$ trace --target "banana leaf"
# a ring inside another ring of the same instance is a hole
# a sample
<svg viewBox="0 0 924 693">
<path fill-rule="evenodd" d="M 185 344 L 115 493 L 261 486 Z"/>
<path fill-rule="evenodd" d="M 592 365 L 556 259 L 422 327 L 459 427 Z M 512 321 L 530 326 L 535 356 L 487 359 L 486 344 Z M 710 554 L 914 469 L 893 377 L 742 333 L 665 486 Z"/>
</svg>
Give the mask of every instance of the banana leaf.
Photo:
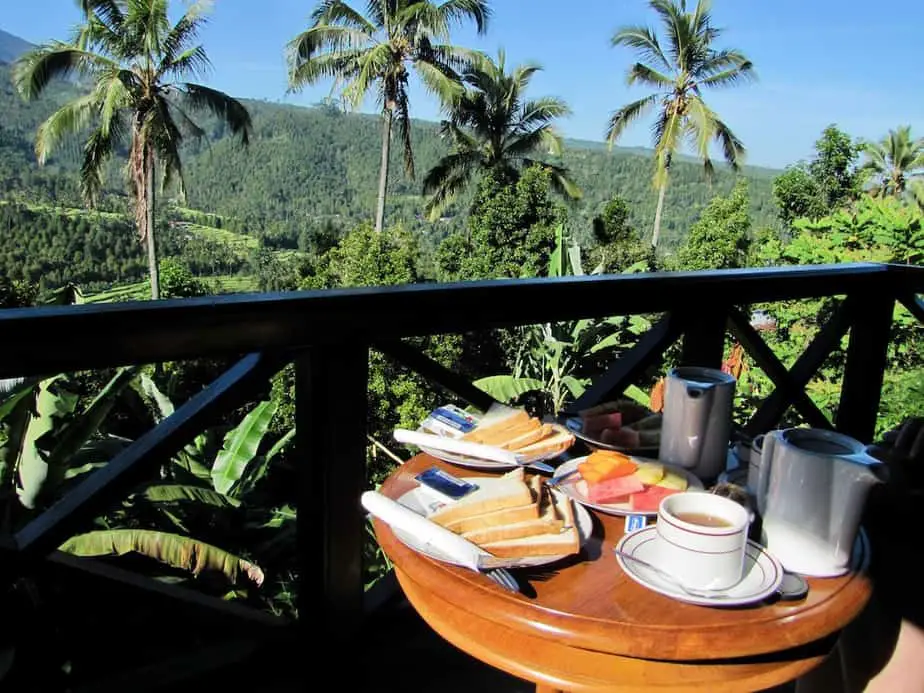
<svg viewBox="0 0 924 693">
<path fill-rule="evenodd" d="M 142 498 L 153 503 L 164 503 L 193 502 L 223 509 L 240 507 L 240 502 L 235 499 L 230 498 L 211 489 L 188 485 L 170 484 L 159 484 L 145 487 L 133 495 L 133 498 Z"/>
<path fill-rule="evenodd" d="M 21 442 L 18 457 L 18 467 L 20 488 L 18 489 L 20 500 L 25 507 L 31 509 L 35 507 L 43 495 L 47 495 L 63 478 L 64 468 L 59 465 L 51 464 L 50 435 L 75 411 L 78 397 L 61 386 L 62 376 L 55 376 L 42 382 L 39 386 L 35 402 L 35 410 L 29 417 Z"/>
<path fill-rule="evenodd" d="M 531 391 L 541 391 L 544 387 L 543 381 L 532 378 L 520 378 L 509 375 L 497 375 L 476 380 L 473 384 L 500 402 L 512 402 L 524 394 Z"/>
<path fill-rule="evenodd" d="M 218 493 L 229 494 L 239 482 L 251 461 L 256 457 L 260 444 L 268 429 L 277 407 L 277 402 L 272 400 L 259 403 L 243 420 L 237 427 L 228 432 L 225 438 L 223 447 L 216 457 L 211 474 L 213 486 Z"/>
<path fill-rule="evenodd" d="M 141 393 L 155 404 L 159 418 L 156 417 L 158 422 L 168 417 L 174 413 L 175 407 L 169 398 L 163 393 L 162 393 L 148 374 L 142 373 L 140 379 Z"/>
<path fill-rule="evenodd" d="M 242 496 L 252 491 L 267 474 L 271 462 L 279 453 L 289 445 L 294 438 L 296 431 L 294 426 L 270 448 L 266 455 L 258 458 L 258 464 L 250 466 L 241 480 L 237 495 Z"/>
<path fill-rule="evenodd" d="M 223 573 L 231 583 L 236 584 L 246 578 L 259 587 L 265 579 L 264 571 L 255 564 L 224 550 L 189 537 L 159 531 L 130 529 L 119 529 L 90 532 L 72 537 L 59 547 L 61 551 L 81 557 L 123 556 L 130 553 L 140 554 L 174 567 L 198 575 L 204 571 L 215 571 Z"/>
</svg>

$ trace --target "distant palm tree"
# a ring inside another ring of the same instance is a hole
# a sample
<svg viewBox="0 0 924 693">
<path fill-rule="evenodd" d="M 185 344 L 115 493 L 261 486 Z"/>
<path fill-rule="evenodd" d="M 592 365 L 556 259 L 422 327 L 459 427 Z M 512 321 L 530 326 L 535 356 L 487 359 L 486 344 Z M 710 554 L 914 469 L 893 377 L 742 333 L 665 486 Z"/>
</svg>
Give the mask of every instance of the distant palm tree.
<svg viewBox="0 0 924 693">
<path fill-rule="evenodd" d="M 517 181 L 521 169 L 537 163 L 534 156 L 544 152 L 557 156 L 561 154 L 562 140 L 552 125 L 552 121 L 570 112 L 565 102 L 554 97 L 526 99 L 525 92 L 533 75 L 542 68 L 533 64 L 519 65 L 511 72 L 506 72 L 505 55 L 501 50 L 497 63 L 488 57 L 470 67 L 462 77 L 466 88 L 463 95 L 450 110 L 450 118 L 442 122 L 442 136 L 452 144 L 452 150 L 431 169 L 424 180 L 424 193 L 431 195 L 426 210 L 431 219 L 438 216 L 445 207 L 469 183 L 477 171 L 494 171 L 500 180 Z M 574 199 L 581 198 L 581 191 L 570 179 L 564 167 L 542 162 L 551 172 L 553 185 L 561 192 Z"/>
<path fill-rule="evenodd" d="M 702 89 L 733 86 L 753 77 L 752 63 L 739 50 L 715 50 L 712 45 L 722 32 L 711 24 L 711 0 L 698 0 L 693 12 L 688 12 L 686 0 L 649 0 L 649 5 L 659 16 L 665 35 L 664 46 L 651 28 L 635 26 L 621 27 L 612 38 L 612 45 L 633 47 L 641 59 L 649 63 L 637 62 L 628 69 L 627 82 L 631 85 L 638 83 L 657 89 L 654 93 L 624 106 L 611 116 L 606 135 L 611 147 L 629 125 L 657 105 L 658 111 L 653 130 L 656 164 L 654 182 L 659 191 L 659 195 L 651 244 L 657 248 L 666 187 L 673 157 L 685 138 L 703 161 L 708 175 L 713 169 L 709 151 L 711 141 L 720 143 L 725 160 L 736 170 L 746 153 L 741 142 L 703 99 Z"/>
<path fill-rule="evenodd" d="M 62 107 L 38 128 L 35 149 L 42 164 L 65 137 L 89 130 L 81 173 L 82 192 L 90 204 L 96 201 L 102 189 L 106 162 L 127 138 L 129 144 L 128 171 L 135 200 L 136 222 L 141 241 L 147 248 L 152 298 L 159 298 L 159 278 L 154 233 L 155 163 L 163 165 L 163 189 L 176 181 L 181 194 L 186 193 L 180 151 L 185 136 L 200 137 L 207 135 L 191 118 L 187 109 L 210 112 L 222 120 L 247 144 L 251 130 L 251 119 L 244 105 L 222 92 L 181 80 L 189 76 L 202 76 L 211 66 L 203 47 L 195 43 L 208 2 L 193 3 L 174 26 L 168 20 L 169 0 L 80 0 L 85 19 L 70 42 L 55 41 L 23 55 L 14 68 L 14 82 L 25 99 L 37 99 L 54 78 L 76 75 L 93 89 Z"/>
<path fill-rule="evenodd" d="M 872 185 L 870 192 L 878 196 L 900 196 L 909 188 L 910 184 L 924 176 L 924 138 L 912 139 L 910 126 L 905 125 L 889 131 L 888 135 L 878 142 L 867 142 L 862 145 L 862 151 L 865 155 L 859 171 L 869 174 Z"/>
<path fill-rule="evenodd" d="M 408 85 L 410 75 L 409 68 L 413 68 L 425 87 L 447 104 L 462 94 L 457 71 L 462 70 L 476 57 L 476 53 L 447 43 L 452 25 L 468 20 L 473 21 L 479 33 L 485 33 L 490 14 L 488 0 L 368 0 L 365 16 L 342 0 L 322 0 L 312 14 L 312 26 L 289 43 L 289 89 L 296 90 L 330 77 L 343 85 L 343 98 L 354 108 L 358 108 L 371 90 L 375 89 L 384 120 L 380 176 L 375 223 L 376 231 L 382 231 L 387 188 L 392 124 L 396 118 L 403 144 L 405 169 L 408 176 L 414 178 L 414 162 L 411 138 Z"/>
</svg>

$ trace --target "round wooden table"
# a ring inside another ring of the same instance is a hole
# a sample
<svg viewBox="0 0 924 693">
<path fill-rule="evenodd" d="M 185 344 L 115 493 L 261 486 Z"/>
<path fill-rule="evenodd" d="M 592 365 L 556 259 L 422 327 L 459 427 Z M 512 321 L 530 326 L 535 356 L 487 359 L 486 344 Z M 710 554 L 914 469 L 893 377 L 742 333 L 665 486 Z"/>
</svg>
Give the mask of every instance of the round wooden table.
<svg viewBox="0 0 924 693">
<path fill-rule="evenodd" d="M 839 631 L 858 615 L 869 599 L 872 585 L 860 571 L 837 578 L 809 579 L 810 591 L 804 601 L 768 603 L 740 608 L 710 608 L 682 603 L 651 591 L 631 580 L 616 563 L 611 549 L 623 535 L 624 518 L 590 511 L 594 519 L 594 532 L 579 555 L 541 568 L 514 570 L 524 588 L 522 595 L 505 591 L 485 576 L 431 559 L 404 545 L 383 522 L 375 521 L 375 532 L 380 545 L 393 564 L 404 594 L 426 622 L 446 640 L 485 663 L 537 684 L 537 691 L 745 691 L 757 691 L 796 679 L 822 662 L 835 644 Z M 416 486 L 413 476 L 429 466 L 441 466 L 458 476 L 486 476 L 492 472 L 449 465 L 423 454 L 399 467 L 382 485 L 381 492 L 394 499 Z"/>
</svg>

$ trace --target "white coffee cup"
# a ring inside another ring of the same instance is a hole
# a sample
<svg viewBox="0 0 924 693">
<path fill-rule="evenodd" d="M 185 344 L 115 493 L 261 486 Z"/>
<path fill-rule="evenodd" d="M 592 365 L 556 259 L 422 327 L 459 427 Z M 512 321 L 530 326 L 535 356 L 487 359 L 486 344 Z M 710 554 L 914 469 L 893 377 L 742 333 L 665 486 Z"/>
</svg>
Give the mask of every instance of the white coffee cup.
<svg viewBox="0 0 924 693">
<path fill-rule="evenodd" d="M 689 587 L 704 589 L 726 589 L 740 581 L 743 573 L 750 515 L 743 506 L 732 500 L 715 494 L 698 492 L 683 492 L 666 497 L 660 504 L 656 526 L 656 549 L 653 562 Z"/>
</svg>

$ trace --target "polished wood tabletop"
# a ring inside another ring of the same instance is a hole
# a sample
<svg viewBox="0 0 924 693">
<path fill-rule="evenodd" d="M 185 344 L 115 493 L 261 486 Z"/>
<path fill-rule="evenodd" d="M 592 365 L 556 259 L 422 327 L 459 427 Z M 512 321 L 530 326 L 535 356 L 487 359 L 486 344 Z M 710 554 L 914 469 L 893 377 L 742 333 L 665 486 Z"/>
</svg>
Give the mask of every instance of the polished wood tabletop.
<svg viewBox="0 0 924 693">
<path fill-rule="evenodd" d="M 715 608 L 686 604 L 653 592 L 629 578 L 615 560 L 612 549 L 623 535 L 624 519 L 590 510 L 595 528 L 580 554 L 543 567 L 513 570 L 523 586 L 522 594 L 507 592 L 479 573 L 429 558 L 403 544 L 385 524 L 377 520 L 374 527 L 380 545 L 395 567 L 396 575 L 409 601 L 436 631 L 459 648 L 489 664 L 537 684 L 539 690 L 597 691 L 608 690 L 674 690 L 755 691 L 793 680 L 818 665 L 830 652 L 839 631 L 858 615 L 869 599 L 872 585 L 860 569 L 838 578 L 809 579 L 809 594 L 804 600 L 792 602 L 771 601 L 745 607 Z M 492 471 L 462 468 L 421 454 L 399 467 L 382 485 L 381 492 L 395 499 L 418 485 L 413 476 L 429 466 L 441 466 L 457 476 L 492 476 Z"/>
</svg>

